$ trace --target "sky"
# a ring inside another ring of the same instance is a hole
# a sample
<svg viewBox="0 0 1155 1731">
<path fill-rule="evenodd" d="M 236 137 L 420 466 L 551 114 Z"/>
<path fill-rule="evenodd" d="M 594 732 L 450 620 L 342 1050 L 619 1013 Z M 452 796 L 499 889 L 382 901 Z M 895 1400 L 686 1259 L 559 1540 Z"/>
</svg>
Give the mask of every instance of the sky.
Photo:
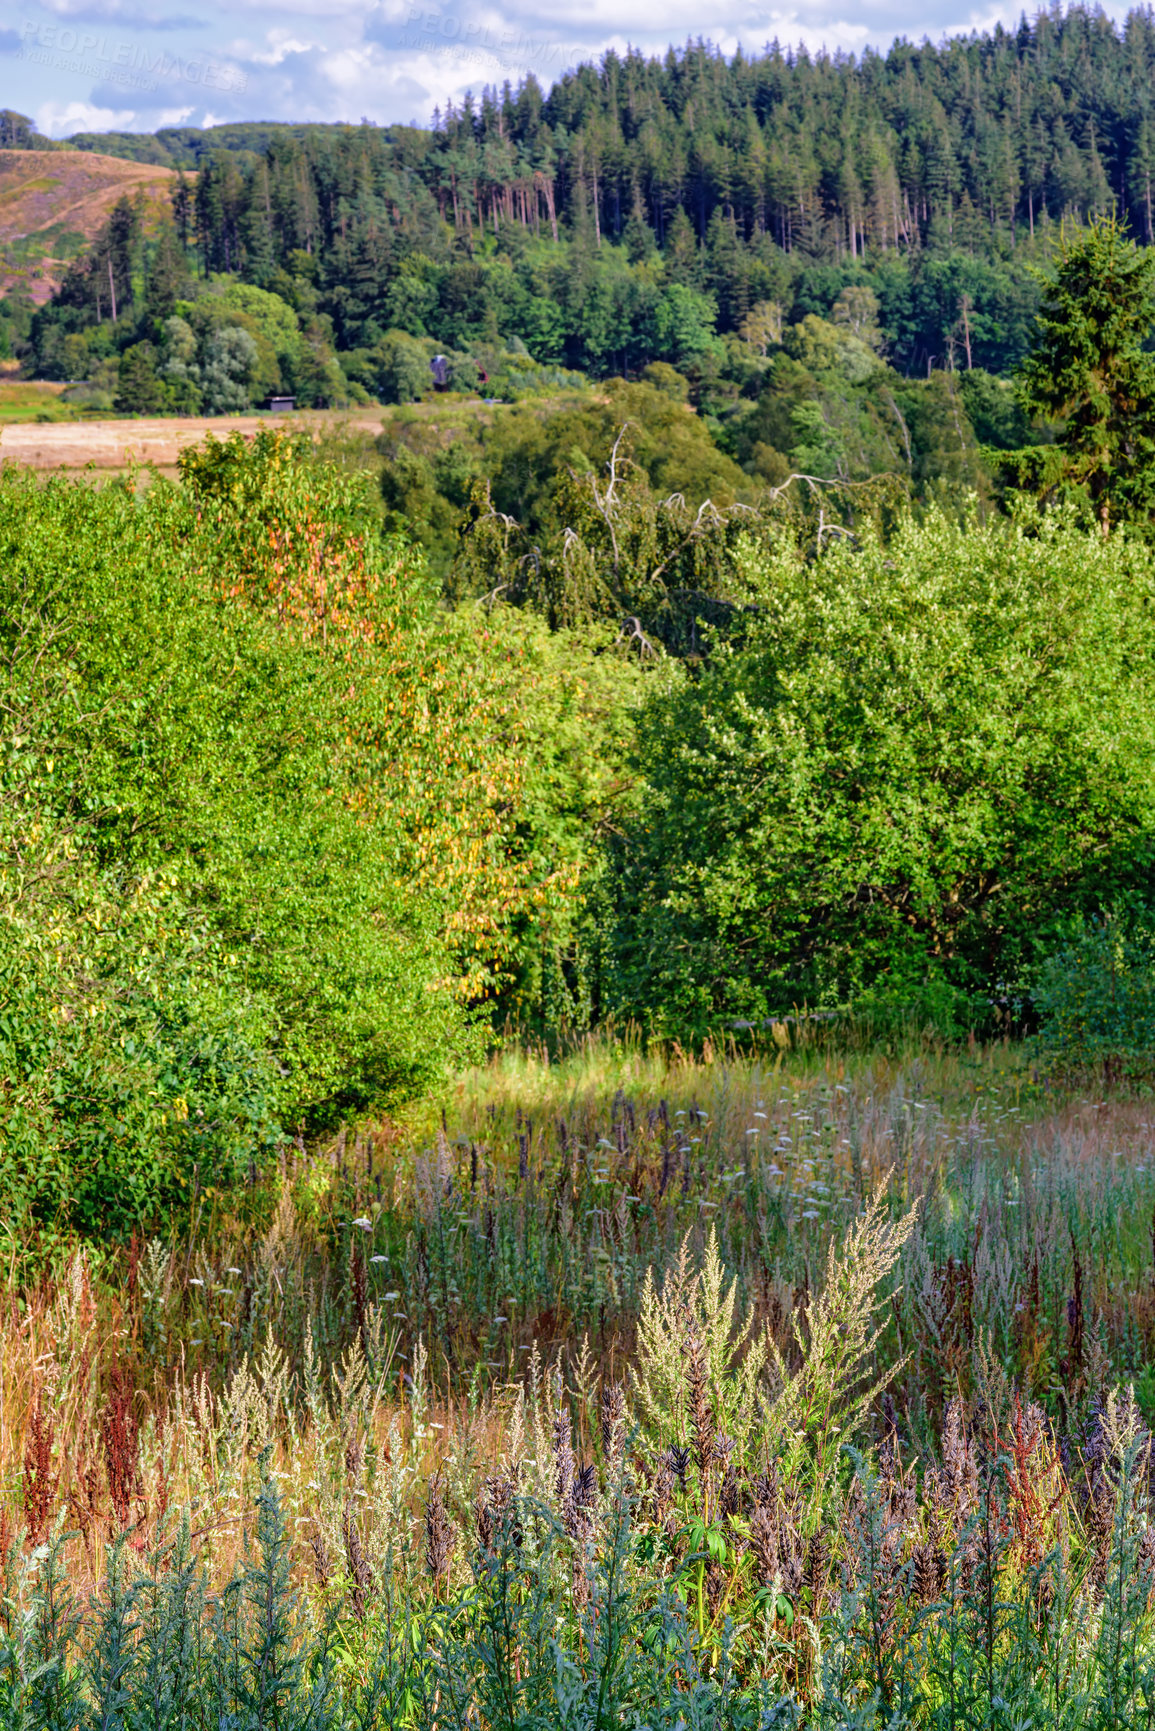
<svg viewBox="0 0 1155 1731">
<path fill-rule="evenodd" d="M 631 45 L 651 53 L 704 36 L 725 52 L 757 50 L 768 42 L 857 51 L 868 45 L 886 48 L 899 35 L 916 41 L 1018 21 L 1022 6 L 990 0 L 972 11 L 956 0 L 805 0 L 778 9 L 755 0 L 500 0 L 345 0 L 339 11 L 326 0 L 10 0 L 0 27 L 0 105 L 30 115 L 47 136 L 63 137 L 80 130 L 150 131 L 170 125 L 206 126 L 234 120 L 429 122 L 433 110 L 473 90 L 532 72 L 546 89 L 569 67 Z M 1109 14 L 1122 18 L 1126 7 L 1108 6 Z"/>
</svg>

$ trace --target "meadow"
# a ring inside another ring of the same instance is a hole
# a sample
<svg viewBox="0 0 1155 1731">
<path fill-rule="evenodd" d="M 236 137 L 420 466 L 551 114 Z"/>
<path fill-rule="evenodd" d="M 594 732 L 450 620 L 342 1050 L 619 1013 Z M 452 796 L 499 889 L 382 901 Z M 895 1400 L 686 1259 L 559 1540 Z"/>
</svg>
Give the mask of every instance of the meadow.
<svg viewBox="0 0 1155 1731">
<path fill-rule="evenodd" d="M 59 402 L 60 395 L 65 388 L 63 384 L 47 381 L 26 381 L 13 376 L 14 369 L 0 369 L 0 424 L 6 426 L 41 421 L 45 422 L 70 421 L 75 418 L 74 412 L 69 406 Z"/>
<path fill-rule="evenodd" d="M 347 1128 L 312 1155 L 289 1154 L 270 1183 L 193 1201 L 186 1228 L 111 1252 L 61 1245 L 35 1285 L 20 1284 L 26 1248 L 12 1243 L 0 1335 L 0 1468 L 5 1574 L 3 1680 L 8 1723 L 58 1725 L 1126 1725 L 1149 1724 L 1155 1701 L 1150 1605 L 1155 1557 L 1146 1519 L 1155 1316 L 1155 1118 L 1145 1097 L 1078 1097 L 1040 1079 L 1020 1046 L 849 1042 L 805 1023 L 777 1026 L 760 1052 L 708 1048 L 700 1057 L 603 1035 L 560 1054 L 514 1046 L 392 1121 Z"/>
</svg>

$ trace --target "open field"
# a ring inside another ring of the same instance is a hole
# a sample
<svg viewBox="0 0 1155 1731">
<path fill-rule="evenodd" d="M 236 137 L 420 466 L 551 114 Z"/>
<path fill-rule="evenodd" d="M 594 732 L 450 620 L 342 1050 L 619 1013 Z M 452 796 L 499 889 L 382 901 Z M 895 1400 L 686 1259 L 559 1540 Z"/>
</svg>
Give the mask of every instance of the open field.
<svg viewBox="0 0 1155 1731">
<path fill-rule="evenodd" d="M 150 1643 L 174 1640 L 174 1619 L 203 1630 L 173 1657 L 175 1685 L 240 1702 L 279 1647 L 286 1704 L 327 1675 L 323 1724 L 415 1725 L 535 1725 L 687 1722 L 687 1702 L 711 1703 L 710 1725 L 1004 1725 L 1000 1701 L 1029 1701 L 1061 1727 L 1147 1724 L 1152 1566 L 1138 1490 L 1153 1384 L 1155 1117 L 1145 1100 L 1053 1099 L 1003 1045 L 959 1055 L 792 1052 L 774 1061 L 646 1053 L 601 1042 L 558 1064 L 509 1053 L 398 1123 L 347 1130 L 321 1153 L 286 1164 L 273 1191 L 194 1203 L 190 1229 L 111 1257 L 66 1249 L 36 1286 L 21 1287 L 14 1247 L 0 1334 L 0 1526 L 51 1546 L 44 1566 L 9 1552 L 7 1602 L 33 1632 L 24 1660 L 69 1657 L 71 1608 L 113 1566 L 86 1647 L 100 1654 L 122 1619 L 150 1632 L 124 1662 L 134 1699 L 147 1698 Z M 584 1700 L 608 1690 L 615 1716 L 566 1717 L 561 1682 Z M 1134 1646 L 1124 1667 L 1110 1645 L 1123 1623 Z M 287 1661 L 311 1650 L 314 1684 Z M 72 1682 L 99 1702 L 100 1672 Z M 236 1662 L 226 1687 L 220 1650 L 230 1639 Z M 1141 1411 L 1111 1391 L 1134 1381 Z"/>
<path fill-rule="evenodd" d="M 295 431 L 309 431 L 314 437 L 342 428 L 375 434 L 382 428 L 381 410 L 302 411 L 289 415 L 250 414 L 234 416 L 133 418 L 42 423 L 29 419 L 4 425 L 0 434 L 0 460 L 39 470 L 95 468 L 100 471 L 122 471 L 134 464 L 154 466 L 164 472 L 175 473 L 178 456 L 185 447 L 202 442 L 209 432 L 221 440 L 236 431 L 249 435 L 273 425 Z M 0 386 L 0 421 L 3 417 L 3 390 Z M 62 388 L 36 386 L 37 390 Z"/>
<path fill-rule="evenodd" d="M 43 416 L 45 423 L 74 419 L 78 412 L 70 405 L 59 401 L 60 396 L 67 388 L 66 383 L 50 381 L 26 381 L 13 376 L 18 363 L 13 362 L 5 364 L 0 363 L 0 438 L 6 426 L 37 421 Z"/>
<path fill-rule="evenodd" d="M 0 294 L 24 291 L 39 305 L 48 300 L 59 285 L 67 264 L 101 230 L 118 198 L 142 193 L 146 202 L 146 229 L 159 208 L 167 205 L 175 175 L 171 169 L 85 152 L 0 150 Z"/>
<path fill-rule="evenodd" d="M 315 438 L 376 435 L 383 430 L 420 422 L 448 443 L 460 427 L 512 411 L 508 405 L 490 405 L 476 399 L 440 398 L 401 407 L 377 406 L 339 410 L 302 410 L 286 415 L 262 413 L 223 416 L 92 419 L 58 399 L 64 384 L 0 378 L 0 461 L 40 470 L 95 468 L 99 471 L 122 471 L 133 464 L 147 464 L 173 474 L 180 451 L 211 434 L 221 440 L 236 430 L 247 436 L 273 425 L 295 431 L 307 431 Z M 534 400 L 532 407 L 544 413 L 557 406 L 553 399 Z"/>
</svg>

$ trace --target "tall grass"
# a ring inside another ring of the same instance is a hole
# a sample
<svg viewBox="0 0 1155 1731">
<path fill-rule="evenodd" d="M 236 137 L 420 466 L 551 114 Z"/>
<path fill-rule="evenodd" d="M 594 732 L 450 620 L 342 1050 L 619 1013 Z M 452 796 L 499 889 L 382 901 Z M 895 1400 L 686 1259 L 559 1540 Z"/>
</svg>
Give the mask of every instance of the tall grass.
<svg viewBox="0 0 1155 1731">
<path fill-rule="evenodd" d="M 195 1209 L 187 1232 L 99 1255 L 83 1248 L 24 1290 L 13 1258 L 0 1318 L 0 1549 L 6 1557 L 0 1687 L 11 1724 L 284 1725 L 1128 1725 L 1150 1723 L 1155 1706 L 1148 1498 L 1155 1282 L 1155 1120 L 1143 1100 L 1056 1100 L 1000 1047 L 959 1055 L 822 1053 L 700 1061 L 602 1045 L 559 1062 L 507 1056 L 404 1124 L 368 1128 L 287 1164 L 276 1187 Z"/>
</svg>

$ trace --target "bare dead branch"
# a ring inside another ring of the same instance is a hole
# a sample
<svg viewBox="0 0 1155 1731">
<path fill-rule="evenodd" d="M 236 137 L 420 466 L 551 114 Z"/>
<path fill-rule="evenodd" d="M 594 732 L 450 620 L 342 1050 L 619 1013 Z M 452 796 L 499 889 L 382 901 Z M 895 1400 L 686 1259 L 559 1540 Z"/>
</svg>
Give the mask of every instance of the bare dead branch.
<svg viewBox="0 0 1155 1731">
<path fill-rule="evenodd" d="M 630 615 L 625 618 L 614 647 L 624 642 L 631 644 L 637 641 L 641 656 L 649 655 L 656 657 L 659 653 L 646 635 L 637 616 Z"/>
</svg>

